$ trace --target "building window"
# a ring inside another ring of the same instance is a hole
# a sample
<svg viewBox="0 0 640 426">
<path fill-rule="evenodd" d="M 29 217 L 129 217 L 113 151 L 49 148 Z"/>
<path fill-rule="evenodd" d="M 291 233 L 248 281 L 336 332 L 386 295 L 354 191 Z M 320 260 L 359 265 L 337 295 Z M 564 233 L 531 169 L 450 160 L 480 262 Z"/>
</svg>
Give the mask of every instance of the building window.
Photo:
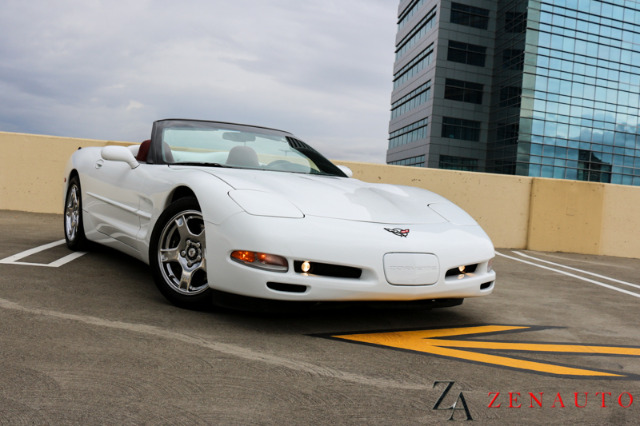
<svg viewBox="0 0 640 426">
<path fill-rule="evenodd" d="M 393 119 L 413 109 L 429 100 L 431 89 L 431 83 L 429 81 L 398 100 L 392 104 L 391 119 Z"/>
<path fill-rule="evenodd" d="M 390 162 L 387 164 L 392 165 L 410 166 L 419 167 L 424 167 L 425 159 L 426 159 L 425 155 L 420 155 L 422 156 L 418 156 L 404 159 Z"/>
<path fill-rule="evenodd" d="M 459 139 L 473 141 L 480 141 L 480 129 L 481 123 L 477 121 L 447 117 L 443 117 L 442 132 L 442 137 L 446 138 Z"/>
<path fill-rule="evenodd" d="M 525 33 L 526 29 L 527 21 L 527 12 L 506 12 L 505 19 L 505 31 L 508 33 Z"/>
<path fill-rule="evenodd" d="M 432 29 L 436 22 L 436 12 L 435 7 L 416 25 L 416 27 L 404 38 L 397 44 L 396 59 L 397 60 L 409 50 L 427 33 Z"/>
<path fill-rule="evenodd" d="M 487 29 L 489 20 L 489 10 L 481 8 L 466 5 L 459 3 L 451 3 L 451 23 L 459 24 L 481 29 Z"/>
<path fill-rule="evenodd" d="M 515 175 L 516 173 L 516 162 L 509 160 L 495 160 L 494 165 L 490 173 L 508 174 Z"/>
<path fill-rule="evenodd" d="M 433 44 L 432 44 L 401 69 L 396 73 L 393 85 L 394 90 L 399 87 L 411 79 L 430 64 L 433 56 Z"/>
<path fill-rule="evenodd" d="M 453 100 L 477 104 L 482 104 L 483 94 L 483 85 L 481 84 L 475 83 L 452 79 L 446 79 L 445 88 L 445 99 Z"/>
<path fill-rule="evenodd" d="M 457 62 L 484 67 L 485 65 L 486 51 L 486 47 L 470 44 L 449 40 L 448 55 L 447 60 Z"/>
<path fill-rule="evenodd" d="M 519 137 L 519 123 L 511 123 L 499 122 L 497 129 L 497 135 L 496 146 L 507 146 L 516 144 Z"/>
<path fill-rule="evenodd" d="M 611 165 L 603 161 L 599 158 L 591 150 L 579 150 L 577 178 L 578 180 L 609 183 L 611 182 L 611 173 L 612 169 Z"/>
<path fill-rule="evenodd" d="M 521 87 L 513 86 L 509 86 L 500 88 L 500 107 L 520 107 L 521 101 Z"/>
<path fill-rule="evenodd" d="M 411 3 L 407 7 L 400 15 L 398 23 L 398 29 L 402 28 L 409 20 L 424 4 L 427 0 L 415 0 Z"/>
<path fill-rule="evenodd" d="M 503 52 L 503 69 L 507 69 L 511 70 L 522 71 L 524 62 L 524 49 L 504 49 Z"/>
<path fill-rule="evenodd" d="M 439 160 L 439 168 L 444 169 L 466 171 L 478 171 L 478 160 L 472 158 L 460 157 L 444 155 L 440 155 Z"/>
<path fill-rule="evenodd" d="M 425 118 L 395 131 L 390 133 L 389 144 L 389 149 L 418 141 L 427 137 L 428 120 Z"/>
</svg>

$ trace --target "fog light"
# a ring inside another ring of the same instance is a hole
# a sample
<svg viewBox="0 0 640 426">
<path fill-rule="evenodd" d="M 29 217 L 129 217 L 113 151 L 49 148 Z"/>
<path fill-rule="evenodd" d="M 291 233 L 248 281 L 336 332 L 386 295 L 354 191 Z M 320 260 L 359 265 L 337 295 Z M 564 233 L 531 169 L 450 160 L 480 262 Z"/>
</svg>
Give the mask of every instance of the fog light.
<svg viewBox="0 0 640 426">
<path fill-rule="evenodd" d="M 249 251 L 236 250 L 232 252 L 230 256 L 232 260 L 245 265 L 248 266 L 271 271 L 280 272 L 284 272 L 288 271 L 288 263 L 285 257 L 272 254 Z"/>
<path fill-rule="evenodd" d="M 311 267 L 310 263 L 308 261 L 304 261 L 301 265 L 301 268 L 302 272 L 307 273 L 310 271 Z"/>
<path fill-rule="evenodd" d="M 462 265 L 450 269 L 446 271 L 445 277 L 456 277 L 460 279 L 464 278 L 471 275 L 472 277 L 478 266 L 478 264 L 468 264 L 466 265 Z"/>
</svg>

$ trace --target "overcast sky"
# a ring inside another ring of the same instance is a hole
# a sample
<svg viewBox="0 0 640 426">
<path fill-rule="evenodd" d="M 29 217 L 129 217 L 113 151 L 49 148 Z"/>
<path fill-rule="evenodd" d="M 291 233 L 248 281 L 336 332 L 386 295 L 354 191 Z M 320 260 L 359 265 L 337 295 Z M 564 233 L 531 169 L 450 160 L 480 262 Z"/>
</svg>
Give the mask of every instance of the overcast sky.
<svg viewBox="0 0 640 426">
<path fill-rule="evenodd" d="M 164 118 L 194 118 L 254 124 L 291 131 L 332 159 L 384 163 L 387 143 L 398 0 L 1 0 L 0 11 L 0 131 L 137 142 L 149 138 L 152 121 Z"/>
</svg>

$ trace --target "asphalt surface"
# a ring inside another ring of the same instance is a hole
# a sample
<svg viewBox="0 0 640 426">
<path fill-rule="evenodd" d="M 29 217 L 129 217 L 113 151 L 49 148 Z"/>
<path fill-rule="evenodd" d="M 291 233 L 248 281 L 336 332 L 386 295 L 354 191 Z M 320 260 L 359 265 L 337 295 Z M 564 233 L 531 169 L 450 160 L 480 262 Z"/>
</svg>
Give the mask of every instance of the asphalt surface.
<svg viewBox="0 0 640 426">
<path fill-rule="evenodd" d="M 122 254 L 101 248 L 57 267 L 47 266 L 72 253 L 61 244 L 25 257 L 15 255 L 63 239 L 62 216 L 0 211 L 0 424 L 395 424 L 436 424 L 472 420 L 478 424 L 637 424 L 640 420 L 640 332 L 638 328 L 640 300 L 640 260 L 556 253 L 541 253 L 500 250 L 494 264 L 499 276 L 493 296 L 466 300 L 462 306 L 431 310 L 401 307 L 360 306 L 300 313 L 264 314 L 213 309 L 202 312 L 180 309 L 168 304 L 155 287 L 147 266 Z M 454 341 L 431 346 L 423 333 L 440 333 Z M 366 333 L 364 344 L 331 336 L 346 336 Z M 376 345 L 368 338 L 375 332 L 386 332 Z M 477 348 L 453 348 L 458 342 L 477 344 Z M 492 342 L 507 343 L 506 347 L 494 347 Z M 469 337 L 459 335 L 472 332 L 482 333 Z"/>
</svg>

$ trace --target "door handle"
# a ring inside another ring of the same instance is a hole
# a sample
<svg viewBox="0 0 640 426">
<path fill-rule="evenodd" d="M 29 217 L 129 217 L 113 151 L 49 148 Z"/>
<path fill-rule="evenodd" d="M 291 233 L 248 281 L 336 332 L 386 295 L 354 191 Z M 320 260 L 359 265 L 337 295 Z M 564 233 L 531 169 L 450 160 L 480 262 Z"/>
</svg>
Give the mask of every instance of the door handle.
<svg viewBox="0 0 640 426">
<path fill-rule="evenodd" d="M 100 160 L 96 161 L 95 166 L 96 169 L 100 169 L 103 166 L 104 162 L 102 159 L 98 159 Z"/>
</svg>

